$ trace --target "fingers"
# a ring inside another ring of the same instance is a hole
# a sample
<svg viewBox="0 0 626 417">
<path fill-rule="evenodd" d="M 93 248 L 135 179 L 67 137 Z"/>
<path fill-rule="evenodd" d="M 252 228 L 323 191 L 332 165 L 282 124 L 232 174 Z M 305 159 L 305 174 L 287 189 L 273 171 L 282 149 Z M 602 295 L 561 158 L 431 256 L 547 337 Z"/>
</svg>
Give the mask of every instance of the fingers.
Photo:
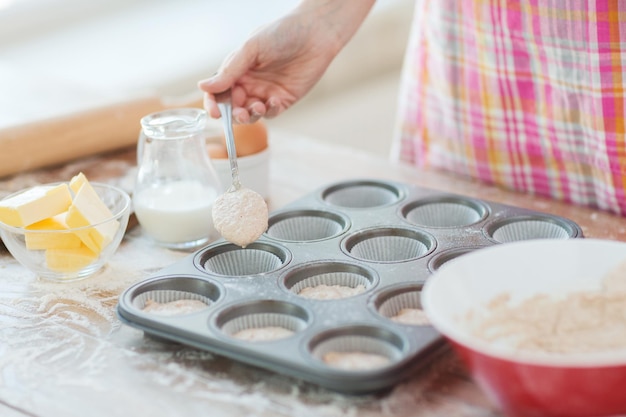
<svg viewBox="0 0 626 417">
<path fill-rule="evenodd" d="M 233 121 L 240 124 L 244 124 L 251 123 L 251 118 L 250 114 L 247 110 L 247 109 L 240 107 L 238 107 L 233 109 L 232 113 Z"/>
<path fill-rule="evenodd" d="M 246 107 L 250 116 L 249 123 L 254 123 L 262 117 L 266 115 L 266 106 L 260 101 L 256 100 L 252 100 L 247 103 Z"/>
<path fill-rule="evenodd" d="M 277 116 L 281 113 L 282 109 L 282 107 L 280 103 L 280 99 L 276 97 L 270 97 L 267 101 L 266 109 L 267 109 L 264 116 L 267 118 L 272 118 Z"/>
<path fill-rule="evenodd" d="M 245 106 L 235 107 L 233 109 L 233 118 L 237 123 L 244 124 L 249 123 L 253 123 L 257 121 L 266 114 L 266 107 L 261 101 L 257 100 L 250 100 Z"/>
<path fill-rule="evenodd" d="M 234 65 L 238 52 L 232 52 L 224 61 L 217 72 L 214 73 L 211 77 L 198 81 L 197 85 L 200 90 L 204 92 L 203 100 L 204 108 L 211 117 L 216 118 L 220 118 L 220 113 L 216 103 L 214 94 L 220 93 L 232 87 L 237 79 L 242 75 L 236 72 L 241 65 Z"/>
<path fill-rule="evenodd" d="M 249 51 L 243 51 L 234 52 L 224 62 L 220 70 L 211 77 L 198 82 L 198 86 L 204 93 L 204 107 L 211 118 L 220 118 L 220 112 L 215 100 L 215 95 L 229 88 L 233 89 L 231 94 L 233 110 L 233 122 L 242 124 L 252 123 L 263 117 L 272 118 L 280 114 L 286 107 L 278 96 L 264 96 L 268 91 L 263 88 L 258 88 L 256 93 L 252 93 L 244 88 L 243 84 L 237 84 L 246 78 L 246 73 L 252 64 L 250 57 L 254 55 Z"/>
<path fill-rule="evenodd" d="M 198 87 L 204 92 L 203 97 L 203 106 L 211 118 L 219 118 L 221 114 L 218 107 L 216 102 L 214 93 L 218 93 L 226 90 L 228 87 L 221 89 L 220 86 L 226 82 L 219 78 L 219 74 L 215 73 L 217 74 L 212 77 L 198 82 Z M 217 84 L 217 90 L 215 87 Z"/>
<path fill-rule="evenodd" d="M 233 113 L 232 111 L 233 122 L 241 124 L 253 123 L 264 117 L 269 119 L 277 116 L 282 112 L 283 108 L 280 101 L 277 97 L 270 97 L 265 104 L 260 98 L 247 97 L 234 91 L 232 97 Z M 204 107 L 208 114 L 213 118 L 220 118 L 221 116 L 219 109 L 215 101 L 214 95 L 205 92 L 204 99 Z"/>
<path fill-rule="evenodd" d="M 215 99 L 215 94 L 223 92 L 232 87 L 233 82 L 228 79 L 230 78 L 219 72 L 209 78 L 198 82 L 198 87 L 204 91 L 203 100 L 203 105 L 208 114 L 213 118 L 219 118 L 221 115 Z M 232 100 L 233 110 L 240 106 L 237 104 L 245 100 L 242 94 L 246 94 L 241 89 L 234 88 L 231 96 Z"/>
<path fill-rule="evenodd" d="M 262 102 L 257 99 L 247 101 L 246 106 L 238 106 L 233 103 L 233 111 L 232 116 L 234 122 L 242 124 L 257 122 L 262 117 L 267 116 L 266 107 Z M 205 93 L 204 98 L 204 107 L 208 114 L 213 118 L 220 118 L 221 116 L 213 95 Z"/>
<path fill-rule="evenodd" d="M 265 112 L 265 106 L 256 99 L 250 99 L 244 89 L 236 84 L 247 71 L 249 71 L 254 61 L 255 53 L 250 46 L 244 46 L 243 48 L 230 54 L 224 61 L 219 70 L 212 76 L 197 83 L 200 90 L 204 91 L 204 106 L 207 112 L 212 118 L 220 118 L 220 113 L 215 100 L 214 94 L 222 92 L 230 88 L 232 89 L 233 120 L 238 123 L 247 123 L 258 120 Z"/>
<path fill-rule="evenodd" d="M 205 92 L 203 98 L 203 106 L 205 110 L 206 110 L 210 117 L 214 118 L 218 118 L 222 115 L 221 114 L 217 105 L 215 101 L 214 95 Z"/>
</svg>

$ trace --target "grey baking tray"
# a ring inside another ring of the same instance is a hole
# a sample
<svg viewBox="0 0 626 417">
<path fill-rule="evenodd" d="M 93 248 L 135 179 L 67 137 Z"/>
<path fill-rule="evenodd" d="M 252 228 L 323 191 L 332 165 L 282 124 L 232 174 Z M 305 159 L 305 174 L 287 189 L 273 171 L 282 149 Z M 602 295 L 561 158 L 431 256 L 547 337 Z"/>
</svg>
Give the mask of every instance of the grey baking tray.
<svg viewBox="0 0 626 417">
<path fill-rule="evenodd" d="M 446 346 L 441 335 L 418 315 L 413 324 L 404 324 L 393 319 L 404 307 L 420 313 L 420 289 L 430 275 L 446 262 L 468 252 L 496 244 L 529 239 L 582 237 L 582 229 L 572 221 L 553 215 L 390 181 L 365 179 L 340 182 L 323 187 L 270 215 L 268 230 L 259 240 L 243 249 L 221 239 L 126 289 L 121 295 L 116 309 L 122 322 L 150 334 L 206 350 L 250 364 L 309 381 L 336 391 L 355 394 L 372 392 L 388 388 L 425 365 Z M 167 315 L 144 311 L 146 305 L 155 302 L 162 304 L 190 299 L 203 303 L 200 310 L 184 314 Z M 359 289 L 363 292 L 339 299 L 315 299 L 303 294 L 324 284 L 332 289 Z M 271 340 L 242 340 L 243 335 Z M 335 359 L 343 359 L 345 367 L 334 364 Z"/>
</svg>

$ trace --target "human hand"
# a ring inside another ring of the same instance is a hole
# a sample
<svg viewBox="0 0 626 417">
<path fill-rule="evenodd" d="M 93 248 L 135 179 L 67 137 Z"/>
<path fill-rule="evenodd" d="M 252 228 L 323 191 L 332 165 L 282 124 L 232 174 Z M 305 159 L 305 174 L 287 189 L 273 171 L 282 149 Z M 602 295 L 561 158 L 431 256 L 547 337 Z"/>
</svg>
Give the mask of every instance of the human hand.
<svg viewBox="0 0 626 417">
<path fill-rule="evenodd" d="M 224 61 L 215 75 L 198 83 L 198 87 L 204 92 L 204 106 L 211 117 L 218 118 L 220 114 L 214 95 L 231 88 L 232 92 L 233 120 L 238 123 L 252 123 L 262 117 L 271 118 L 279 115 L 303 97 L 320 79 L 336 55 L 350 38 L 367 14 L 374 1 L 333 0 L 327 1 L 303 1 L 295 10 L 254 33 L 241 47 L 230 54 Z"/>
</svg>

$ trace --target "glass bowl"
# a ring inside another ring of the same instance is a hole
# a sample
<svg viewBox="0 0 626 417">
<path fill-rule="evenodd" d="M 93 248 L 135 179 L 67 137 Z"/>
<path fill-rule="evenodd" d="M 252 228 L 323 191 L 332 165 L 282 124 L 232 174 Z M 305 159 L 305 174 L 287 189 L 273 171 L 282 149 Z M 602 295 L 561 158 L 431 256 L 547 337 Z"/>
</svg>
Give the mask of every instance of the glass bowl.
<svg viewBox="0 0 626 417">
<path fill-rule="evenodd" d="M 57 230 L 34 230 L 32 226 L 16 227 L 0 222 L 0 237 L 11 254 L 17 261 L 40 277 L 47 280 L 67 282 L 86 278 L 101 270 L 116 251 L 125 233 L 131 210 L 131 200 L 129 194 L 115 186 L 91 182 L 91 186 L 112 215 L 104 220 L 87 226 Z M 107 236 L 98 245 L 98 250 L 93 250 L 84 243 L 84 238 L 95 234 Z M 32 187 L 7 196 L 5 200 L 30 191 Z M 36 187 L 56 186 L 63 183 L 37 185 Z"/>
</svg>

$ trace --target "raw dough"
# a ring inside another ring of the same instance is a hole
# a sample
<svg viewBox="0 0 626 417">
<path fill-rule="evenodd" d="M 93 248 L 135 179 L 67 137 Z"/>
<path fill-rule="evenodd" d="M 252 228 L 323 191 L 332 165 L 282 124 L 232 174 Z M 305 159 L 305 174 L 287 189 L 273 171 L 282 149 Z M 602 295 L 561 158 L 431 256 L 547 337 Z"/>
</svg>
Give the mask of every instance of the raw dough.
<svg viewBox="0 0 626 417">
<path fill-rule="evenodd" d="M 266 203 L 262 196 L 254 191 L 244 187 L 242 187 L 237 190 L 226 192 L 217 198 L 212 209 L 212 215 L 214 226 L 224 239 L 244 248 L 251 243 L 255 241 L 267 230 L 268 224 L 268 208 Z"/>
<path fill-rule="evenodd" d="M 369 370 L 379 368 L 387 365 L 390 363 L 390 359 L 382 355 L 359 352 L 340 352 L 332 351 L 323 355 L 322 360 L 331 367 L 346 370 Z"/>
<path fill-rule="evenodd" d="M 143 311 L 158 315 L 169 316 L 193 313 L 194 312 L 199 311 L 207 307 L 207 304 L 199 300 L 184 299 L 163 303 L 157 302 L 151 299 L 147 299 L 144 306 Z"/>
<path fill-rule="evenodd" d="M 298 295 L 306 298 L 322 300 L 338 299 L 350 297 L 361 293 L 365 291 L 365 285 L 360 284 L 355 287 L 336 285 L 329 285 L 321 284 L 313 287 L 305 287 L 298 292 Z"/>
<path fill-rule="evenodd" d="M 414 308 L 402 308 L 396 315 L 391 317 L 391 320 L 400 323 L 404 324 L 417 325 L 429 325 L 430 323 L 426 314 L 422 309 Z"/>
<path fill-rule="evenodd" d="M 485 340 L 503 344 L 512 345 L 521 350 L 538 351 L 552 353 L 569 353 L 600 352 L 626 348 L 626 263 L 617 268 L 606 276 L 601 290 L 574 292 L 560 298 L 543 294 L 532 297 L 514 306 L 509 305 L 510 294 L 502 294 L 491 301 L 488 307 L 489 317 L 479 319 L 471 313 L 466 317 L 475 335 Z"/>
<path fill-rule="evenodd" d="M 233 334 L 232 337 L 242 340 L 251 341 L 266 341 L 280 339 L 288 337 L 294 334 L 294 332 L 285 328 L 276 326 L 267 326 L 269 327 L 250 328 L 241 330 Z"/>
</svg>

